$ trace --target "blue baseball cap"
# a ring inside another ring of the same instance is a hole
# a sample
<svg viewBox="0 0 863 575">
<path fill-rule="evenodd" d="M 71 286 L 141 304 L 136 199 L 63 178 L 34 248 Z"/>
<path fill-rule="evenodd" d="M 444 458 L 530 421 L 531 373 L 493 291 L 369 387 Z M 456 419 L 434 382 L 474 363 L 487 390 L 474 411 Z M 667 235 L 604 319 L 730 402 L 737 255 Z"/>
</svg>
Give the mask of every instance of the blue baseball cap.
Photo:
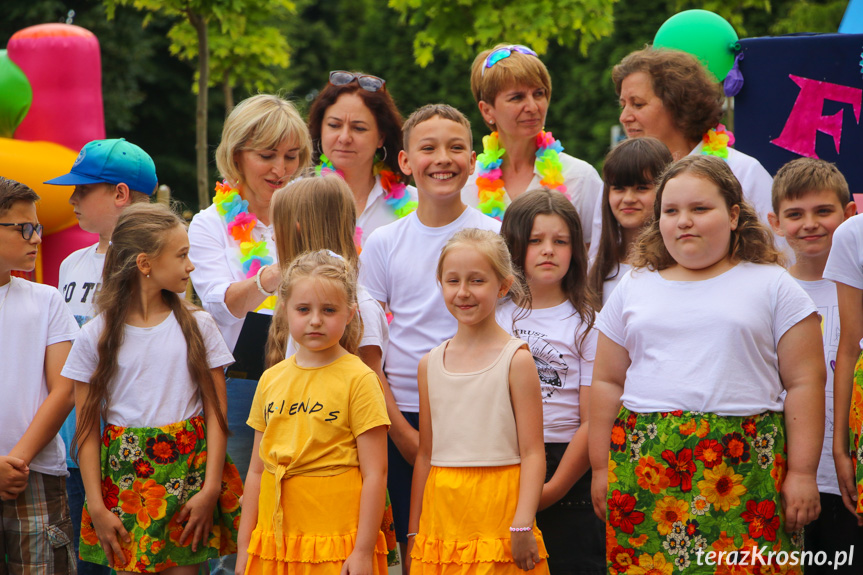
<svg viewBox="0 0 863 575">
<path fill-rule="evenodd" d="M 132 190 L 151 195 L 156 187 L 158 182 L 153 160 L 145 151 L 138 146 L 121 138 L 117 139 L 95 140 L 87 143 L 81 150 L 68 174 L 44 182 L 45 184 L 60 185 L 77 185 L 104 183 L 115 184 L 124 183 Z"/>
</svg>

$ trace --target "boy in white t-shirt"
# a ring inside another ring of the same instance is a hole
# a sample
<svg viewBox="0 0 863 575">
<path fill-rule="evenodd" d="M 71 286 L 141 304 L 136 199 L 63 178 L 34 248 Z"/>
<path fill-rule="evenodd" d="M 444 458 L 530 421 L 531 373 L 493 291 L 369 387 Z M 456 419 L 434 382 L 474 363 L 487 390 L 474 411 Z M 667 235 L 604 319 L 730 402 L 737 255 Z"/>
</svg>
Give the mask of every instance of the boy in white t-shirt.
<svg viewBox="0 0 863 575">
<path fill-rule="evenodd" d="M 42 232 L 35 205 L 39 197 L 26 185 L 0 177 L 0 347 L 3 367 L 0 385 L 0 492 L 0 572 L 71 574 L 75 569 L 71 539 L 73 532 L 69 516 L 65 485 L 66 470 L 64 445 L 57 432 L 74 404 L 72 382 L 61 376 L 61 371 L 79 327 L 56 289 L 12 276 L 11 271 L 34 271 Z"/>
<path fill-rule="evenodd" d="M 856 206 L 851 200 L 848 184 L 843 176 L 833 164 L 819 159 L 799 158 L 784 165 L 773 180 L 772 195 L 773 212 L 768 217 L 776 234 L 784 238 L 794 253 L 795 262 L 788 271 L 815 302 L 821 318 L 827 377 L 826 388 L 825 437 L 817 473 L 817 480 L 821 501 L 821 515 L 805 528 L 806 551 L 823 551 L 832 558 L 838 550 L 848 554 L 851 545 L 863 549 L 863 528 L 858 528 L 856 519 L 843 505 L 832 454 L 834 429 L 833 380 L 840 330 L 836 285 L 823 275 L 831 249 L 833 234 L 842 222 L 855 214 Z M 814 565 L 806 567 L 807 575 L 814 573 L 859 573 L 862 559 L 858 559 L 853 565 L 821 567 Z"/>
<path fill-rule="evenodd" d="M 58 285 L 68 306 L 80 327 L 96 315 L 95 298 L 100 288 L 106 252 L 115 226 L 123 210 L 133 203 L 148 202 L 157 185 L 157 177 L 153 160 L 142 148 L 121 138 L 117 139 L 91 141 L 82 148 L 69 173 L 46 181 L 46 184 L 75 186 L 69 202 L 73 207 L 81 228 L 100 237 L 97 243 L 74 252 L 65 258 L 60 267 Z M 70 474 L 67 486 L 71 514 L 75 531 L 75 548 L 77 552 L 82 509 L 84 501 L 84 489 L 78 466 L 67 451 L 66 459 Z M 106 575 L 111 571 L 107 567 L 78 560 L 78 575 Z M 61 428 L 60 433 L 68 449 L 75 431 L 75 414 L 74 409 Z"/>
<path fill-rule="evenodd" d="M 392 500 L 396 534 L 405 558 L 412 472 L 419 442 L 417 369 L 420 359 L 434 347 L 455 334 L 456 321 L 446 308 L 436 278 L 436 266 L 442 247 L 456 231 L 467 228 L 479 228 L 499 232 L 501 223 L 462 203 L 460 193 L 475 166 L 470 123 L 461 112 L 446 104 L 434 104 L 417 109 L 403 125 L 404 149 L 398 157 L 403 172 L 414 177 L 418 192 L 418 208 L 414 213 L 374 231 L 365 242 L 360 258 L 359 283 L 375 298 L 392 311 L 389 348 L 384 359 L 384 384 L 390 427 L 388 487 Z M 406 570 L 410 564 L 407 559 L 402 565 Z"/>
</svg>

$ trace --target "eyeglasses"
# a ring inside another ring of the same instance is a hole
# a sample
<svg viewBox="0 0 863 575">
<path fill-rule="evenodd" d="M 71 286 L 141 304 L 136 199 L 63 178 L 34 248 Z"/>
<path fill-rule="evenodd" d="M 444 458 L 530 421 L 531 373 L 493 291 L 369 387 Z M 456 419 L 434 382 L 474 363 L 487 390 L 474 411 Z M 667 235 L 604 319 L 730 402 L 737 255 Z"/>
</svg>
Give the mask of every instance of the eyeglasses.
<svg viewBox="0 0 863 575">
<path fill-rule="evenodd" d="M 484 65 L 482 69 L 481 76 L 483 76 L 486 69 L 490 68 L 500 61 L 509 57 L 514 52 L 537 57 L 537 53 L 528 47 L 521 45 L 510 45 L 493 50 L 487 57 Z"/>
<path fill-rule="evenodd" d="M 360 87 L 365 90 L 371 92 L 376 92 L 385 88 L 386 80 L 376 76 L 363 74 L 356 74 L 351 72 L 340 70 L 330 71 L 329 78 L 329 83 L 334 86 L 341 86 L 349 84 L 356 80 Z"/>
<path fill-rule="evenodd" d="M 0 223 L 0 226 L 8 227 L 17 226 L 21 226 L 20 232 L 24 240 L 30 240 L 34 232 L 41 238 L 43 230 L 43 224 L 33 224 L 28 222 L 26 223 Z"/>
</svg>

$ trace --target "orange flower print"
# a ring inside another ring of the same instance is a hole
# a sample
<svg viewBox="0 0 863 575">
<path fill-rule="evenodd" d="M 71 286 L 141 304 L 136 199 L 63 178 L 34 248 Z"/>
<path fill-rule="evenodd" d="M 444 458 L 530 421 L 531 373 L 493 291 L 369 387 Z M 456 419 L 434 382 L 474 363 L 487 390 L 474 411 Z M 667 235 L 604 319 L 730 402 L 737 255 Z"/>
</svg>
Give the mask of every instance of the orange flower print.
<svg viewBox="0 0 863 575">
<path fill-rule="evenodd" d="M 746 501 L 746 510 L 741 514 L 741 518 L 748 524 L 749 535 L 753 538 L 763 538 L 768 541 L 775 541 L 780 522 L 780 518 L 776 513 L 776 506 L 773 501 L 767 500 L 757 502 L 753 500 Z"/>
<path fill-rule="evenodd" d="M 618 482 L 618 478 L 615 472 L 616 468 L 618 464 L 614 460 L 609 460 L 608 471 L 608 484 L 610 485 Z"/>
<path fill-rule="evenodd" d="M 787 467 L 787 461 L 783 453 L 777 453 L 773 464 L 773 468 L 771 471 L 771 476 L 774 480 L 775 488 L 777 492 L 781 492 L 781 488 L 783 484 Z"/>
<path fill-rule="evenodd" d="M 854 385 L 852 391 L 852 396 L 849 415 L 849 429 L 859 432 L 863 423 L 863 390 L 859 385 Z"/>
<path fill-rule="evenodd" d="M 155 437 L 147 438 L 146 447 L 146 453 L 149 458 L 159 464 L 163 465 L 173 463 L 178 459 L 179 455 L 176 442 L 169 436 L 165 434 L 159 434 Z"/>
<path fill-rule="evenodd" d="M 638 564 L 632 566 L 627 570 L 626 575 L 672 575 L 673 569 L 673 563 L 667 562 L 665 557 L 661 551 L 652 556 L 649 554 L 643 554 L 638 557 Z"/>
<path fill-rule="evenodd" d="M 699 422 L 698 428 L 695 433 L 698 438 L 703 438 L 710 433 L 710 424 L 707 420 L 703 419 Z"/>
<path fill-rule="evenodd" d="M 666 489 L 670 483 L 670 479 L 665 473 L 665 468 L 661 465 L 651 456 L 641 457 L 635 470 L 638 484 L 641 488 L 650 490 L 652 493 L 657 494 Z"/>
<path fill-rule="evenodd" d="M 628 543 L 636 548 L 640 548 L 646 543 L 648 539 L 648 535 L 643 533 L 643 534 L 637 537 L 632 538 L 628 538 Z"/>
<path fill-rule="evenodd" d="M 97 535 L 90 515 L 86 506 L 82 510 L 81 538 L 86 545 L 99 545 L 99 540 Z"/>
<path fill-rule="evenodd" d="M 219 500 L 220 506 L 224 512 L 232 512 L 240 507 L 240 498 L 243 494 L 243 485 L 242 480 L 235 466 L 226 464 L 223 475 Z"/>
<path fill-rule="evenodd" d="M 176 446 L 180 454 L 186 454 L 190 453 L 194 450 L 197 443 L 197 437 L 195 433 L 185 430 L 180 430 L 175 434 Z"/>
<path fill-rule="evenodd" d="M 175 546 L 182 547 L 188 547 L 191 543 L 191 536 L 186 539 L 185 543 L 181 544 L 180 541 L 185 525 L 178 521 L 182 508 L 180 508 L 172 517 L 168 525 L 168 531 L 170 540 L 174 543 Z"/>
<path fill-rule="evenodd" d="M 681 435 L 690 435 L 694 433 L 696 429 L 696 424 L 694 420 L 690 419 L 686 423 L 679 425 L 679 431 Z"/>
<path fill-rule="evenodd" d="M 720 443 L 713 439 L 709 440 L 703 440 L 698 443 L 694 452 L 696 460 L 700 460 L 704 464 L 705 468 L 711 469 L 722 461 L 724 449 Z"/>
<path fill-rule="evenodd" d="M 735 473 L 733 468 L 728 466 L 723 461 L 713 469 L 704 469 L 704 475 L 705 479 L 698 482 L 698 487 L 705 498 L 714 505 L 714 509 L 718 510 L 727 511 L 731 508 L 740 504 L 740 496 L 747 492 L 747 488 L 742 484 L 743 476 Z"/>
<path fill-rule="evenodd" d="M 144 529 L 149 527 L 153 519 L 158 520 L 165 516 L 167 505 L 166 499 L 167 493 L 164 486 L 151 479 L 145 481 L 135 480 L 131 490 L 124 491 L 120 494 L 121 508 L 124 513 L 135 515 L 138 525 Z"/>
<path fill-rule="evenodd" d="M 722 444 L 725 446 L 724 455 L 731 465 L 736 465 L 742 462 L 748 462 L 750 459 L 750 447 L 744 436 L 737 432 L 733 432 L 725 435 L 722 439 Z"/>
<path fill-rule="evenodd" d="M 101 485 L 102 495 L 105 507 L 109 510 L 117 506 L 118 503 L 119 487 L 115 485 L 110 476 L 106 476 L 102 481 Z"/>
<path fill-rule="evenodd" d="M 611 437 L 611 451 L 623 452 L 626 446 L 627 433 L 623 423 L 620 419 L 616 419 L 613 426 Z"/>
<path fill-rule="evenodd" d="M 609 569 L 609 573 L 613 575 L 621 574 L 625 574 L 630 567 L 635 563 L 634 554 L 635 556 L 635 551 L 618 545 L 611 550 L 608 557 L 608 561 L 612 564 Z"/>
<path fill-rule="evenodd" d="M 657 529 L 660 535 L 664 536 L 671 532 L 673 524 L 677 522 L 685 523 L 689 518 L 689 505 L 686 501 L 677 499 L 672 496 L 666 496 L 657 502 L 652 515 L 653 520 L 657 522 Z"/>
<path fill-rule="evenodd" d="M 635 511 L 636 499 L 630 494 L 622 493 L 618 490 L 614 490 L 607 503 L 608 515 L 608 523 L 614 527 L 619 527 L 621 531 L 628 534 L 632 534 L 634 530 L 634 526 L 644 522 L 644 513 L 640 511 Z"/>
</svg>

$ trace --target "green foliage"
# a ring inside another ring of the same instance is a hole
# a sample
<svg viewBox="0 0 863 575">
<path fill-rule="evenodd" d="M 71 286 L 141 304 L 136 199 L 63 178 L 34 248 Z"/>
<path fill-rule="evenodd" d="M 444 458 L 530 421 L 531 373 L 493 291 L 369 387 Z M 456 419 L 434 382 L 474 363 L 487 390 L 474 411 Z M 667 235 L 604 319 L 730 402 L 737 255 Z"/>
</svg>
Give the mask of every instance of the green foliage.
<svg viewBox="0 0 863 575">
<path fill-rule="evenodd" d="M 442 51 L 466 59 L 482 49 L 503 41 L 531 45 L 539 54 L 545 54 L 551 41 L 564 46 L 577 45 L 581 54 L 586 54 L 589 46 L 613 31 L 613 6 L 617 0 L 523 0 L 516 2 L 506 0 L 389 0 L 389 6 L 402 14 L 402 21 L 418 28 L 413 43 L 414 57 L 421 67 L 426 67 L 433 61 L 435 51 Z"/>
<path fill-rule="evenodd" d="M 228 15 L 223 21 L 209 21 L 210 57 L 209 87 L 219 86 L 227 82 L 231 87 L 236 82 L 243 90 L 251 92 L 266 92 L 275 90 L 278 86 L 278 78 L 274 69 L 289 67 L 291 49 L 282 30 L 287 17 L 296 11 L 295 4 L 286 0 L 259 2 L 250 1 L 242 13 Z M 195 61 L 198 55 L 197 34 L 186 20 L 174 25 L 168 33 L 171 54 L 185 61 Z M 197 93 L 197 72 L 192 92 Z M 280 24 L 281 28 L 273 25 Z"/>
<path fill-rule="evenodd" d="M 838 29 L 848 4 L 848 0 L 829 0 L 813 2 L 802 0 L 793 4 L 787 14 L 776 22 L 771 28 L 771 32 L 775 34 L 787 34 L 806 31 L 807 32 L 836 33 Z"/>
</svg>

